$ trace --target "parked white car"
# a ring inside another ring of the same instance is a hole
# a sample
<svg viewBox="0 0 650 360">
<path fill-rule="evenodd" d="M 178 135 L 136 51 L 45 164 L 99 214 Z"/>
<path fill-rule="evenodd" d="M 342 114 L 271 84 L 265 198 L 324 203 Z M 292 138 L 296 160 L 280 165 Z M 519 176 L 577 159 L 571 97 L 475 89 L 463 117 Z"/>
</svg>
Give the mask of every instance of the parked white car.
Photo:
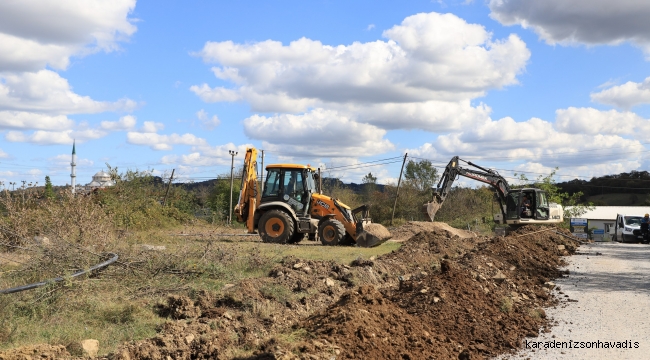
<svg viewBox="0 0 650 360">
<path fill-rule="evenodd" d="M 640 227 L 643 216 L 629 215 L 617 214 L 616 224 L 615 225 L 614 240 L 621 242 L 642 242 L 643 240 Z"/>
</svg>

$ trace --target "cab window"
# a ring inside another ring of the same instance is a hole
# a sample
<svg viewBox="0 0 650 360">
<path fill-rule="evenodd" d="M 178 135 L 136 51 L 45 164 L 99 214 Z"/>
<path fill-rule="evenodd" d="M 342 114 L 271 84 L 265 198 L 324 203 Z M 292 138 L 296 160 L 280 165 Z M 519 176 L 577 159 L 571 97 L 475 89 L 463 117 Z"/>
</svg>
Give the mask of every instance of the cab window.
<svg viewBox="0 0 650 360">
<path fill-rule="evenodd" d="M 537 207 L 542 208 L 547 208 L 549 207 L 546 195 L 546 193 L 542 192 L 537 192 L 536 197 L 536 203 Z"/>
<path fill-rule="evenodd" d="M 291 171 L 285 171 L 283 185 L 284 190 L 284 194 L 300 202 L 302 201 L 302 197 L 304 193 L 303 175 L 301 170 L 293 170 Z"/>
<path fill-rule="evenodd" d="M 280 180 L 280 170 L 268 170 L 267 177 L 265 183 L 264 190 L 262 196 L 266 197 L 279 196 Z"/>
</svg>

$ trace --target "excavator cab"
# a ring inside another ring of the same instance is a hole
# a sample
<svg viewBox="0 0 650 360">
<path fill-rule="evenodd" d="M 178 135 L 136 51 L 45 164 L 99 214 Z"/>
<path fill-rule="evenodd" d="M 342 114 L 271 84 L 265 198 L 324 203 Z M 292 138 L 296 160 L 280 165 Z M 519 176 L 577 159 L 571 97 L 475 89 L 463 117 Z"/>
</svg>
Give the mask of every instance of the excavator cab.
<svg viewBox="0 0 650 360">
<path fill-rule="evenodd" d="M 525 188 L 523 189 L 516 189 L 509 192 L 506 198 L 506 219 L 512 221 L 532 219 L 537 220 L 549 220 L 549 204 L 546 192 L 540 189 L 532 188 Z"/>
</svg>

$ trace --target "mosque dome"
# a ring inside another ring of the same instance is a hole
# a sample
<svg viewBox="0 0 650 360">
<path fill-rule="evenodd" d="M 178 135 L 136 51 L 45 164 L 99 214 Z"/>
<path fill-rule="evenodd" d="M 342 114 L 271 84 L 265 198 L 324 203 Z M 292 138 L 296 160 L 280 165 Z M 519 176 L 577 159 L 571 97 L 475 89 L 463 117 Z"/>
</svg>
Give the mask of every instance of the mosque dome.
<svg viewBox="0 0 650 360">
<path fill-rule="evenodd" d="M 92 182 L 88 184 L 89 187 L 94 188 L 100 188 L 114 186 L 115 182 L 111 179 L 111 175 L 104 171 L 98 171 L 93 177 L 93 178 Z"/>
</svg>

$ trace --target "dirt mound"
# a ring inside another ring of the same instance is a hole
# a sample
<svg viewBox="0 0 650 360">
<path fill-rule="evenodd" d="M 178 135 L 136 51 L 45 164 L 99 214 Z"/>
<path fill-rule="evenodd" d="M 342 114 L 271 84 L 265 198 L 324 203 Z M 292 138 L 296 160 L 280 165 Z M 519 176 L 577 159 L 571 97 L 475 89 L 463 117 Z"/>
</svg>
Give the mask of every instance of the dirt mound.
<svg viewBox="0 0 650 360">
<path fill-rule="evenodd" d="M 60 345 L 38 344 L 40 345 L 26 346 L 0 352 L 0 360 L 51 360 L 71 357 L 64 345 Z"/>
<path fill-rule="evenodd" d="M 467 231 L 454 228 L 443 222 L 427 222 L 411 221 L 401 226 L 389 229 L 392 235 L 392 241 L 404 242 L 418 233 L 423 231 L 430 232 L 448 232 L 450 237 L 457 236 L 461 238 L 468 238 L 475 237 L 477 234 Z"/>
<path fill-rule="evenodd" d="M 396 252 L 380 258 L 377 262 L 386 261 L 401 262 L 408 258 L 419 264 L 422 271 L 399 277 L 399 286 L 381 289 L 381 296 L 361 287 L 356 293 L 346 293 L 340 301 L 305 321 L 303 325 L 314 334 L 341 348 L 342 358 L 356 358 L 365 351 L 374 351 L 381 358 L 465 358 L 479 359 L 495 355 L 518 347 L 525 336 L 537 336 L 540 327 L 549 326 L 542 307 L 553 305 L 555 301 L 550 295 L 548 280 L 562 275 L 556 268 L 563 262 L 560 256 L 575 249 L 575 242 L 549 231 L 533 234 L 527 234 L 539 229 L 525 228 L 508 237 L 478 240 L 472 245 L 472 239 L 450 238 L 435 232 L 422 232 L 410 239 Z M 422 262 L 428 252 L 441 255 L 441 262 Z M 395 349 L 410 349 L 419 346 L 413 354 Z M 364 300 L 367 294 L 373 294 L 368 301 Z M 403 324 L 410 324 L 407 330 Z"/>
<path fill-rule="evenodd" d="M 270 271 L 267 277 L 249 279 L 229 287 L 220 294 L 201 292 L 185 296 L 171 296 L 158 308 L 159 314 L 170 319 L 154 338 L 123 345 L 114 355 L 114 359 L 153 359 L 169 357 L 180 359 L 234 358 L 244 359 L 301 358 L 327 359 L 332 358 L 454 358 L 479 359 L 499 354 L 518 347 L 525 336 L 536 336 L 540 328 L 548 326 L 543 308 L 554 304 L 548 281 L 563 275 L 556 269 L 563 263 L 562 256 L 574 252 L 577 243 L 552 231 L 537 232 L 539 228 L 525 227 L 505 237 L 480 237 L 436 223 L 412 222 L 398 229 L 403 234 L 415 232 L 397 251 L 376 258 L 355 260 L 349 265 L 326 261 L 313 261 L 288 257 Z"/>
</svg>

